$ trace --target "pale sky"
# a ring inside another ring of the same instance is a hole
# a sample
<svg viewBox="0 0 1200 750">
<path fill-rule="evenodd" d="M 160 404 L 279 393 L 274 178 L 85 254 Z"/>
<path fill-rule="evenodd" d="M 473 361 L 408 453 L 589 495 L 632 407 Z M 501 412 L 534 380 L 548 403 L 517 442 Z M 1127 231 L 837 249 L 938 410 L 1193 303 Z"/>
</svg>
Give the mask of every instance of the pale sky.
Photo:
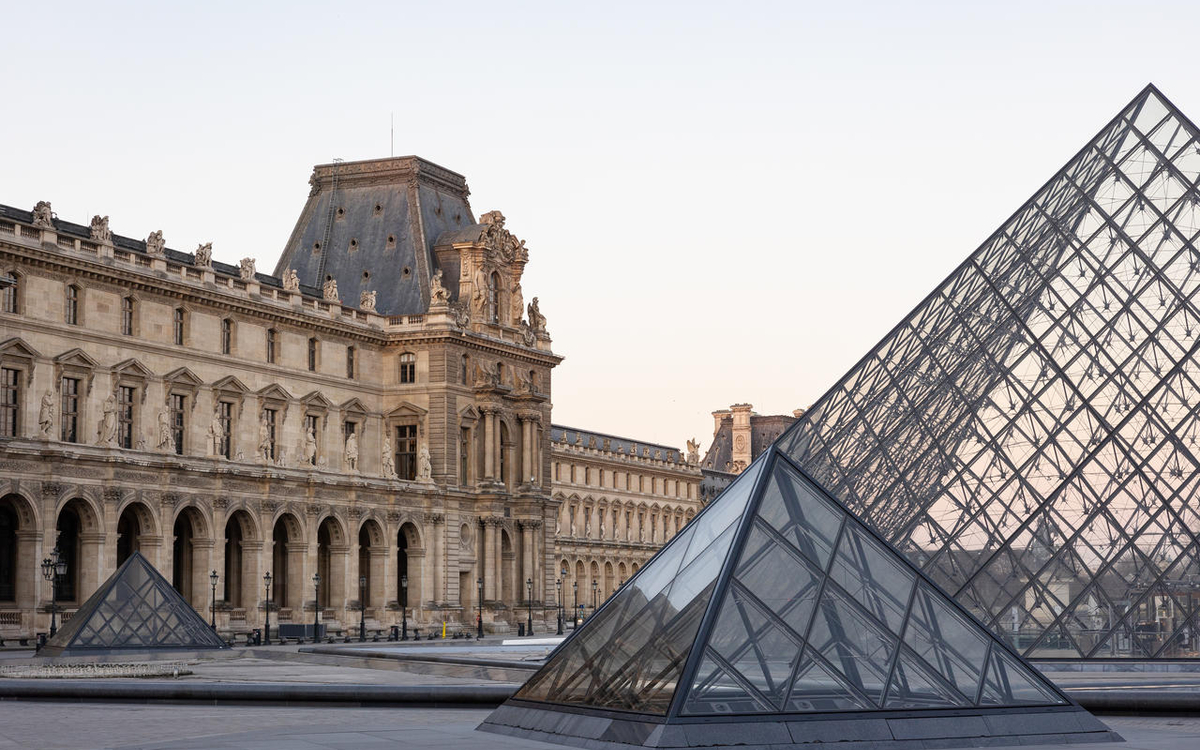
<svg viewBox="0 0 1200 750">
<path fill-rule="evenodd" d="M 7 84 L 0 117 L 0 202 L 24 208 L 49 199 L 60 218 L 85 224 L 93 214 L 109 214 L 113 231 L 137 238 L 162 228 L 169 246 L 186 252 L 209 240 L 219 261 L 257 256 L 259 268 L 272 269 L 307 197 L 312 164 L 388 156 L 390 113 L 395 117 L 395 154 L 417 154 L 467 176 L 475 216 L 499 208 L 530 250 L 524 293 L 539 296 L 557 352 L 567 357 L 553 375 L 554 422 L 682 447 L 692 435 L 710 443 L 713 410 L 749 401 L 760 414 L 786 412 L 814 401 L 1150 81 L 1186 113 L 1200 119 L 1200 88 L 1195 49 L 1200 9 L 1196 3 L 743 2 L 307 3 L 22 3 L 6 8 L 0 66 Z"/>
</svg>

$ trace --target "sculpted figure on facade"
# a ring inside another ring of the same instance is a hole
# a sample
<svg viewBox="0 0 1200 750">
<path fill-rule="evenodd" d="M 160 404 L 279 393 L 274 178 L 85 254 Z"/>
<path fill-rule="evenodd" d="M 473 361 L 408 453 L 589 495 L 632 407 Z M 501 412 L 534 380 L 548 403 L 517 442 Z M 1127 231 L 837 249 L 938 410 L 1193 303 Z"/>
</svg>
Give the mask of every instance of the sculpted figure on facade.
<svg viewBox="0 0 1200 750">
<path fill-rule="evenodd" d="M 427 446 L 422 444 L 418 456 L 417 477 L 418 481 L 424 482 L 428 482 L 432 481 L 432 472 L 431 455 Z"/>
<path fill-rule="evenodd" d="M 393 447 L 389 437 L 385 436 L 383 441 L 381 461 L 382 473 L 385 478 L 396 478 L 395 466 L 395 462 L 393 454 Z"/>
<path fill-rule="evenodd" d="M 39 201 L 35 206 L 33 210 L 33 226 L 39 228 L 50 229 L 54 228 L 52 219 L 53 215 L 50 202 L 46 201 Z"/>
<path fill-rule="evenodd" d="M 377 292 L 373 290 L 369 291 L 360 291 L 359 308 L 362 310 L 368 312 L 376 312 Z"/>
<path fill-rule="evenodd" d="M 699 463 L 699 441 L 690 438 L 687 442 L 687 465 L 694 466 Z"/>
<path fill-rule="evenodd" d="M 239 260 L 239 270 L 240 278 L 244 281 L 254 281 L 256 272 L 256 262 L 254 258 L 247 257 Z"/>
<path fill-rule="evenodd" d="M 90 224 L 90 238 L 95 241 L 103 243 L 111 243 L 112 237 L 109 225 L 109 217 L 96 215 L 92 217 Z"/>
<path fill-rule="evenodd" d="M 295 269 L 289 268 L 284 274 L 282 282 L 285 291 L 294 292 L 298 292 L 300 287 L 298 275 Z"/>
<path fill-rule="evenodd" d="M 212 242 L 200 244 L 195 252 L 194 263 L 195 267 L 208 268 L 212 268 Z"/>
<path fill-rule="evenodd" d="M 514 281 L 513 285 L 510 291 L 511 325 L 517 325 L 522 321 L 522 317 L 525 310 L 522 287 L 519 281 Z"/>
<path fill-rule="evenodd" d="M 358 440 L 356 432 L 352 432 L 347 436 L 345 448 L 345 460 L 347 467 L 350 471 L 357 471 L 358 449 Z"/>
<path fill-rule="evenodd" d="M 222 430 L 218 413 L 214 411 L 209 427 L 208 436 L 208 442 L 210 450 L 210 455 L 215 457 L 220 455 Z"/>
<path fill-rule="evenodd" d="M 488 275 L 485 267 L 481 264 L 476 267 L 472 279 L 472 290 L 470 314 L 476 320 L 484 321 L 488 319 L 489 293 Z"/>
<path fill-rule="evenodd" d="M 172 444 L 172 437 L 169 416 L 166 410 L 164 409 L 159 411 L 157 422 L 157 442 L 156 447 L 161 451 L 170 451 Z"/>
<path fill-rule="evenodd" d="M 257 452 L 260 459 L 265 462 L 269 462 L 271 454 L 271 443 L 270 426 L 265 408 L 260 414 L 258 429 L 258 437 Z"/>
<path fill-rule="evenodd" d="M 544 333 L 546 329 L 546 317 L 540 313 L 539 302 L 538 297 L 534 297 L 530 303 L 527 309 L 529 324 L 535 333 Z"/>
<path fill-rule="evenodd" d="M 55 417 L 55 397 L 53 391 L 49 390 L 41 398 L 38 420 L 43 439 L 51 439 L 53 432 L 53 425 Z"/>
<path fill-rule="evenodd" d="M 115 446 L 117 436 L 117 406 L 115 396 L 110 394 L 103 403 L 101 420 L 97 430 L 97 444 L 104 446 Z"/>
<path fill-rule="evenodd" d="M 149 234 L 145 241 L 147 255 L 155 256 L 162 256 L 165 252 L 165 241 L 161 230 L 157 230 Z"/>
<path fill-rule="evenodd" d="M 324 301 L 339 302 L 340 300 L 336 279 L 330 278 L 324 282 L 322 289 Z"/>
<path fill-rule="evenodd" d="M 312 465 L 317 465 L 317 443 L 313 429 L 310 423 L 306 428 L 306 432 L 303 443 L 303 451 L 302 456 L 305 463 Z"/>
<path fill-rule="evenodd" d="M 449 304 L 449 293 L 442 283 L 443 277 L 442 269 L 438 269 L 431 278 L 430 295 L 430 307 L 443 306 Z"/>
</svg>

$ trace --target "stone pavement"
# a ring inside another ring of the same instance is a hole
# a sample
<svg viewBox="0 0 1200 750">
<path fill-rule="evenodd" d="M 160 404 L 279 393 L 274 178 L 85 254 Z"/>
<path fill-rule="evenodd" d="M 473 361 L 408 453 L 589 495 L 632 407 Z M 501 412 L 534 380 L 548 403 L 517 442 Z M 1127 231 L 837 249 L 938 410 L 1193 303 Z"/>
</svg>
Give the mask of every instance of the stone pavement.
<svg viewBox="0 0 1200 750">
<path fill-rule="evenodd" d="M 0 749 L 79 750 L 381 750 L 508 750 L 518 748 L 550 750 L 558 746 L 473 731 L 489 712 L 481 709 L 436 709 L 284 708 L 245 706 L 219 706 L 32 703 L 0 703 Z M 1107 724 L 1126 738 L 1125 745 L 1070 745 L 1077 750 L 1194 750 L 1200 746 L 1200 718 L 1184 717 L 1145 718 L 1102 717 Z"/>
</svg>

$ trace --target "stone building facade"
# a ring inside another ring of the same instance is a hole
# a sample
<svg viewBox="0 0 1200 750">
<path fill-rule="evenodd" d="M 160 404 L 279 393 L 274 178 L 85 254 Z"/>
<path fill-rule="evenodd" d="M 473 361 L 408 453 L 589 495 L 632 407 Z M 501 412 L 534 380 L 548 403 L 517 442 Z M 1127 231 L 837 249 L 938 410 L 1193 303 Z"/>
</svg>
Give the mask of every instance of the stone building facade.
<svg viewBox="0 0 1200 750">
<path fill-rule="evenodd" d="M 770 446 L 791 424 L 804 415 L 805 409 L 795 409 L 791 415 L 761 415 L 754 413 L 752 404 L 742 403 L 712 413 L 714 424 L 713 440 L 700 464 L 703 475 L 699 497 L 706 503 L 718 496 L 741 472 Z"/>
<path fill-rule="evenodd" d="M 463 177 L 415 156 L 316 166 L 311 193 L 273 276 L 258 272 L 252 257 L 232 266 L 213 261 L 209 243 L 188 254 L 168 248 L 160 231 L 142 240 L 116 235 L 99 215 L 87 226 L 58 219 L 44 201 L 30 211 L 0 206 L 0 277 L 12 280 L 0 297 L 0 638 L 32 635 L 49 625 L 52 586 L 42 578 L 41 561 L 57 547 L 69 565 L 53 596 L 67 616 L 134 550 L 144 553 L 205 616 L 213 609 L 221 632 L 241 633 L 262 624 L 267 594 L 262 576 L 272 572 L 272 621 L 309 622 L 318 602 L 324 622 L 348 628 L 358 623 L 361 602 L 370 628 L 400 623 L 403 601 L 411 624 L 472 628 L 480 610 L 486 629 L 503 631 L 532 607 L 536 621 L 554 621 L 562 557 L 557 536 L 563 492 L 551 492 L 558 456 L 578 449 L 551 442 L 551 374 L 558 362 L 536 297 L 525 304 L 520 282 L 529 253 L 495 210 L 475 220 Z M 595 539 L 576 560 L 630 567 L 651 554 L 654 542 Z M 596 461 L 643 467 L 674 479 L 680 468 L 665 458 L 597 455 Z M 219 574 L 215 597 L 208 581 L 211 570 Z"/>
<path fill-rule="evenodd" d="M 609 596 L 702 508 L 699 498 L 700 473 L 697 454 L 686 455 L 677 449 L 554 424 L 551 429 L 552 492 L 558 511 L 556 519 L 557 586 L 561 585 L 568 611 L 578 603 L 588 611 Z"/>
</svg>

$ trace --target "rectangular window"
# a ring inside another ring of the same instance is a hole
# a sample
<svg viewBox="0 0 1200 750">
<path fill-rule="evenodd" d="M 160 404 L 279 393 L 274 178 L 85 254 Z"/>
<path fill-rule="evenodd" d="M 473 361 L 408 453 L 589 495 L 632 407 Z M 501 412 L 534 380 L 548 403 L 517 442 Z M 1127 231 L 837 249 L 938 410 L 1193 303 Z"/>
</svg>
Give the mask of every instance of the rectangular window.
<svg viewBox="0 0 1200 750">
<path fill-rule="evenodd" d="M 219 432 L 218 437 L 219 441 L 218 450 L 219 455 L 227 459 L 231 458 L 232 452 L 232 403 L 222 401 L 218 403 L 217 414 Z"/>
<path fill-rule="evenodd" d="M 79 321 L 79 288 L 74 285 L 68 285 L 66 291 L 65 322 L 70 325 L 78 325 Z"/>
<path fill-rule="evenodd" d="M 135 388 L 130 386 L 119 386 L 118 391 L 118 444 L 122 449 L 134 449 L 134 398 Z"/>
<path fill-rule="evenodd" d="M 273 329 L 268 329 L 266 333 L 266 359 L 267 363 L 275 364 L 276 360 L 276 331 Z"/>
<path fill-rule="evenodd" d="M 185 439 L 185 410 L 186 396 L 178 394 L 170 394 L 170 422 L 174 452 L 178 455 L 184 455 Z"/>
<path fill-rule="evenodd" d="M 185 311 L 182 308 L 174 309 L 173 326 L 173 340 L 175 345 L 183 346 L 184 340 Z"/>
<path fill-rule="evenodd" d="M 346 377 L 352 380 L 355 376 L 355 347 L 352 346 L 347 348 L 346 369 Z"/>
<path fill-rule="evenodd" d="M 311 337 L 308 341 L 307 366 L 309 371 L 316 371 L 317 365 L 317 339 Z"/>
<path fill-rule="evenodd" d="M 134 300 L 129 297 L 122 298 L 122 307 L 121 330 L 122 334 L 128 336 L 132 336 L 134 327 Z"/>
<path fill-rule="evenodd" d="M 74 443 L 78 441 L 79 389 L 80 382 L 77 378 L 63 378 L 61 388 L 61 403 L 60 407 L 61 419 L 61 440 L 65 442 Z"/>
<path fill-rule="evenodd" d="M 223 319 L 221 323 L 221 353 L 225 355 L 231 354 L 232 346 L 233 325 L 231 320 L 227 319 Z"/>
<path fill-rule="evenodd" d="M 19 291 L 20 278 L 17 274 L 13 273 L 0 280 L 7 283 L 0 284 L 0 308 L 4 313 L 17 314 L 19 311 L 18 293 Z"/>
<path fill-rule="evenodd" d="M 399 382 L 402 384 L 408 384 L 415 383 L 415 355 L 411 353 L 402 353 L 399 358 Z"/>
<path fill-rule="evenodd" d="M 396 429 L 396 451 L 395 464 L 398 477 L 405 480 L 413 480 L 416 476 L 417 442 L 417 425 L 398 425 Z"/>
<path fill-rule="evenodd" d="M 264 409 L 264 414 L 266 429 L 267 455 L 272 462 L 276 460 L 277 413 L 276 409 Z"/>
<path fill-rule="evenodd" d="M 469 481 L 469 473 L 470 449 L 471 445 L 470 436 L 470 429 L 465 427 L 460 429 L 460 484 L 466 485 Z"/>
<path fill-rule="evenodd" d="M 0 436 L 7 437 L 17 437 L 18 433 L 20 396 L 19 389 L 20 370 L 4 368 L 0 370 Z"/>
</svg>

